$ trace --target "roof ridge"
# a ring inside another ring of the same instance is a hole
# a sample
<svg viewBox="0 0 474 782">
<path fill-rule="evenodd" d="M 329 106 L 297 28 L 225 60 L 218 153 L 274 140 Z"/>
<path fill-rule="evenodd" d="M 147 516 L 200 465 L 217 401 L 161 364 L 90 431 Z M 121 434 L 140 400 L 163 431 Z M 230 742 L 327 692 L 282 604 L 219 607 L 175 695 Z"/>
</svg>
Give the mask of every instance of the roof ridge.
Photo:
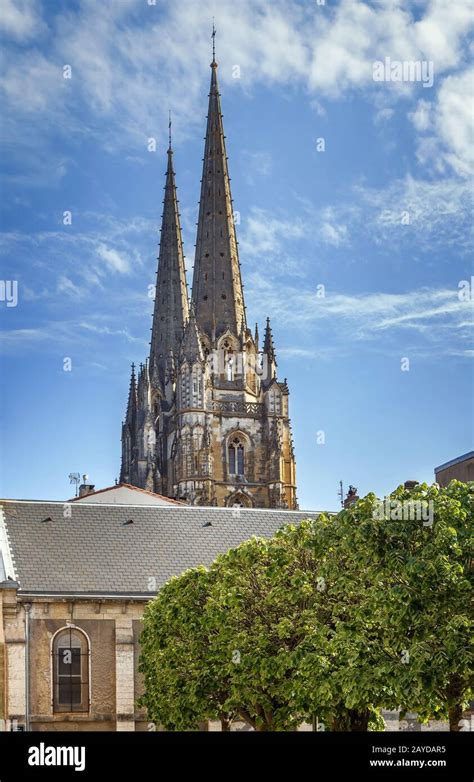
<svg viewBox="0 0 474 782">
<path fill-rule="evenodd" d="M 317 514 L 336 511 L 330 511 L 311 509 L 294 509 L 272 508 L 248 508 L 240 507 L 238 511 L 246 512 L 250 511 L 255 512 L 276 513 L 288 515 L 293 514 Z M 95 503 L 89 502 L 77 507 L 123 508 L 150 509 L 156 510 L 164 508 L 164 505 L 151 505 L 124 503 L 111 503 L 101 502 Z M 45 500 L 0 498 L 0 508 L 3 503 L 32 504 L 68 505 L 76 499 L 70 500 Z M 183 510 L 204 511 L 226 511 L 235 513 L 235 507 L 219 506 L 193 506 L 177 501 L 170 501 L 170 504 L 175 504 Z"/>
<path fill-rule="evenodd" d="M 129 484 L 125 482 L 120 482 L 120 483 L 95 491 L 89 493 L 83 497 L 76 497 L 66 502 L 73 502 L 84 499 L 84 497 L 89 497 L 101 493 L 119 488 L 126 488 L 162 499 L 171 504 L 185 505 L 182 501 L 179 501 L 161 494 Z"/>
</svg>

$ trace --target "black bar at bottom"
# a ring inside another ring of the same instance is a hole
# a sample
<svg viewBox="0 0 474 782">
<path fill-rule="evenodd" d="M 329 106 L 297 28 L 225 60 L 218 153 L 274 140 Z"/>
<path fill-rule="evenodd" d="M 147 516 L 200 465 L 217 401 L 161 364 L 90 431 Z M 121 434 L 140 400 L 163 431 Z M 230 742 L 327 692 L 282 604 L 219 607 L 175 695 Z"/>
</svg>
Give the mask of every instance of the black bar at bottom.
<svg viewBox="0 0 474 782">
<path fill-rule="evenodd" d="M 0 782 L 16 782 L 23 779 L 82 779 L 106 774 L 121 779 L 143 778 L 151 773 L 156 777 L 175 777 L 186 771 L 194 776 L 200 772 L 210 779 L 239 771 L 250 779 L 263 770 L 266 778 L 275 769 L 284 774 L 289 762 L 292 768 L 291 779 L 300 773 L 308 779 L 338 779 L 344 774 L 349 779 L 369 780 L 405 778 L 462 781 L 472 780 L 472 734 L 439 732 L 410 734 L 405 732 L 365 733 L 320 733 L 190 732 L 182 733 L 160 732 L 47 732 L 19 733 L 0 733 Z"/>
</svg>

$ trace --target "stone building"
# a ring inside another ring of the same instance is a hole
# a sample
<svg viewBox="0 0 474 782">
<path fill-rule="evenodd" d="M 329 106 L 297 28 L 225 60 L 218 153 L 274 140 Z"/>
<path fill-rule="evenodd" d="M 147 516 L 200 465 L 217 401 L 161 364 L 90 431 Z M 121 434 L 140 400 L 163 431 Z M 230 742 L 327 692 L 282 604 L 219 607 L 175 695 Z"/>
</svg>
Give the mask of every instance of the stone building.
<svg viewBox="0 0 474 782">
<path fill-rule="evenodd" d="M 286 522 L 297 522 L 316 513 L 281 510 L 196 507 L 175 503 L 131 504 L 92 502 L 92 497 L 70 502 L 0 501 L 0 730 L 67 731 L 149 730 L 146 714 L 136 706 L 141 690 L 141 678 L 138 671 L 139 643 L 144 607 L 169 578 L 193 566 L 210 564 L 215 557 L 256 534 L 267 538 Z"/>
<path fill-rule="evenodd" d="M 213 56 L 191 300 L 189 304 L 171 141 L 169 147 L 150 351 L 137 376 L 133 365 L 126 414 L 122 427 L 122 459 L 120 480 L 195 505 L 237 506 L 297 509 L 295 462 L 289 412 L 289 390 L 286 380 L 278 380 L 276 353 L 268 317 L 261 345 L 257 324 L 253 333 L 248 326 L 239 258 L 217 75 L 217 63 Z"/>
</svg>

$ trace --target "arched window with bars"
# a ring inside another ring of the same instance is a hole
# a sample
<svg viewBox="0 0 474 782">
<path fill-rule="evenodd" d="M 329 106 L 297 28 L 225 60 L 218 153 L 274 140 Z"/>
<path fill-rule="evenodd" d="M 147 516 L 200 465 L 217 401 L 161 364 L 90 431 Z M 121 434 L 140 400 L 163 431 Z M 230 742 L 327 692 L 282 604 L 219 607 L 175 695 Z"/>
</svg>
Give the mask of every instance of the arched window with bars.
<svg viewBox="0 0 474 782">
<path fill-rule="evenodd" d="M 77 628 L 70 626 L 57 632 L 53 638 L 51 651 L 52 657 L 52 696 L 53 712 L 57 713 L 72 712 L 88 712 L 90 707 L 90 648 L 89 641 L 85 633 Z"/>
</svg>

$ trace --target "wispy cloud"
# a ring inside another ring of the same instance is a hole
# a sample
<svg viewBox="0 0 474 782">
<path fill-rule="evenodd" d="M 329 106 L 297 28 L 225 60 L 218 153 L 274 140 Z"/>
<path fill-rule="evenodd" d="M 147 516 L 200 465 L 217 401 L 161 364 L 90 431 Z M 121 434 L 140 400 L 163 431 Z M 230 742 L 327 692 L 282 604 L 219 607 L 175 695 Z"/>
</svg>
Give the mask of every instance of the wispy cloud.
<svg viewBox="0 0 474 782">
<path fill-rule="evenodd" d="M 385 339 L 387 334 L 404 341 L 403 333 L 410 333 L 413 346 L 445 342 L 447 350 L 464 352 L 471 348 L 474 308 L 474 300 L 461 300 L 459 290 L 422 288 L 401 293 L 374 292 L 349 295 L 334 291 L 325 291 L 324 297 L 309 289 L 280 284 L 255 272 L 252 277 L 250 306 L 255 313 L 275 312 L 277 322 L 300 335 L 315 326 L 325 330 L 326 337 L 336 341 L 340 338 L 362 342 Z"/>
<path fill-rule="evenodd" d="M 27 50 L 10 51 L 2 82 L 5 101 L 20 122 L 26 113 L 45 129 L 47 124 L 80 134 L 93 134 L 110 149 L 125 145 L 134 150 L 144 149 L 148 135 L 158 135 L 164 142 L 167 106 L 180 106 L 174 123 L 177 140 L 195 126 L 201 115 L 202 65 L 209 56 L 209 20 L 215 12 L 215 0 L 178 0 L 160 7 L 124 0 L 110 4 L 83 2 L 73 9 L 58 8 L 54 14 L 54 32 L 39 18 L 40 4 L 7 1 L 3 11 L 5 31 L 15 40 L 27 41 L 48 33 L 48 54 Z M 466 35 L 472 23 L 469 0 L 457 0 L 455 8 L 446 0 L 429 0 L 422 9 L 418 4 L 416 19 L 407 3 L 366 3 L 359 0 L 343 0 L 333 7 L 282 0 L 270 4 L 265 0 L 221 0 L 218 11 L 219 36 L 223 44 L 219 52 L 221 80 L 230 86 L 251 90 L 254 84 L 303 86 L 322 111 L 321 100 L 338 98 L 349 90 L 365 90 L 376 97 L 383 89 L 391 103 L 416 92 L 416 84 L 373 84 L 372 63 L 387 56 L 400 60 L 433 59 L 439 81 L 460 62 L 466 49 Z M 95 120 L 85 124 L 80 109 L 87 106 Z M 72 66 L 72 79 L 65 80 L 61 69 L 66 62 Z M 108 131 L 105 135 L 100 122 L 106 118 Z M 235 78 L 235 64 L 240 68 L 239 78 Z"/>
<path fill-rule="evenodd" d="M 6 35 L 12 38 L 16 41 L 24 43 L 34 38 L 37 38 L 45 33 L 47 27 L 41 18 L 41 4 L 36 0 L 2 0 L 2 7 L 0 17 L 0 30 Z"/>
<path fill-rule="evenodd" d="M 262 177 L 266 177 L 272 172 L 273 162 L 270 153 L 264 150 L 258 150 L 254 151 L 244 150 L 242 153 L 242 157 L 244 161 L 245 179 L 249 184 L 254 184 L 259 181 Z"/>
<path fill-rule="evenodd" d="M 244 222 L 240 234 L 240 244 L 243 252 L 248 256 L 260 256 L 264 254 L 275 254 L 281 250 L 285 241 L 302 238 L 305 234 L 306 230 L 304 221 L 291 219 L 281 214 L 274 214 L 262 208 L 253 207 Z"/>
</svg>

